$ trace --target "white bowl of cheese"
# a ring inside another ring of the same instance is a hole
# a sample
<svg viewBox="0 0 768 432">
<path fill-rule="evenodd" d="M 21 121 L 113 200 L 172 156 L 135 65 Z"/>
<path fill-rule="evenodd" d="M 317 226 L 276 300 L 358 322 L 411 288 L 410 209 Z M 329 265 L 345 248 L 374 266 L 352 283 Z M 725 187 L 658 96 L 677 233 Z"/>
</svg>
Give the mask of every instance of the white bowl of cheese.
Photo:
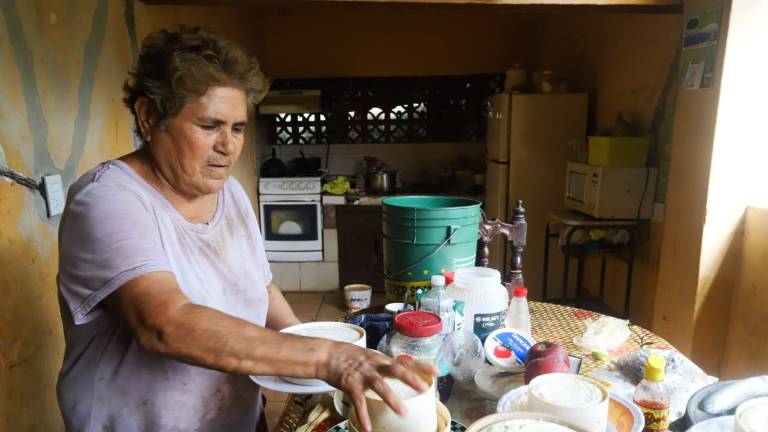
<svg viewBox="0 0 768 432">
<path fill-rule="evenodd" d="M 565 373 L 551 373 L 538 376 L 531 381 L 528 386 L 528 407 L 530 411 L 546 413 L 591 431 L 605 431 L 608 423 L 609 395 L 607 389 L 597 381 L 587 377 Z"/>
<path fill-rule="evenodd" d="M 489 415 L 478 420 L 469 427 L 466 432 L 586 432 L 588 431 L 575 425 L 569 423 L 549 414 L 532 412 L 515 412 L 511 413 L 500 413 Z"/>
</svg>

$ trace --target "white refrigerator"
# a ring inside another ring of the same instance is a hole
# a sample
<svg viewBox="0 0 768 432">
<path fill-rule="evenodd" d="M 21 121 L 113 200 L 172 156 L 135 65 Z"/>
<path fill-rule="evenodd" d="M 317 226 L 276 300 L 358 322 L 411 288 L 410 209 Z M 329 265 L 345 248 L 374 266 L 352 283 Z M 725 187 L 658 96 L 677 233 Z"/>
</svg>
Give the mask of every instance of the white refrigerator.
<svg viewBox="0 0 768 432">
<path fill-rule="evenodd" d="M 487 133 L 485 212 L 490 219 L 497 218 L 503 221 L 511 220 L 512 209 L 518 199 L 522 199 L 526 210 L 527 230 L 527 242 L 523 255 L 523 277 L 529 289 L 529 297 L 541 298 L 545 225 L 548 212 L 563 208 L 566 164 L 568 159 L 569 143 L 586 141 L 586 131 L 588 99 L 587 94 L 576 93 L 560 94 L 522 94 L 502 93 L 490 97 Z M 490 245 L 490 266 L 506 273 L 508 269 L 507 251 L 502 237 L 497 237 Z M 551 286 L 560 286 L 561 264 L 556 264 L 556 259 L 562 260 L 555 247 L 550 254 L 550 268 L 548 279 Z"/>
</svg>

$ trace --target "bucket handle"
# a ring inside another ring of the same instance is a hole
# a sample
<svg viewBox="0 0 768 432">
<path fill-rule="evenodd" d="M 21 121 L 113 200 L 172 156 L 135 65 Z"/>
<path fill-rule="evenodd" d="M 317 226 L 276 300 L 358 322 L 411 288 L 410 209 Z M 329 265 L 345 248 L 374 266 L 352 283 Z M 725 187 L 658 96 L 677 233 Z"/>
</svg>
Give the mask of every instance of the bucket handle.
<svg viewBox="0 0 768 432">
<path fill-rule="evenodd" d="M 453 238 L 459 230 L 459 227 L 455 227 L 448 237 L 433 251 L 425 256 L 421 258 L 412 264 L 398 271 L 391 274 L 383 273 L 384 277 L 389 280 L 390 279 L 416 267 L 432 257 L 445 247 Z"/>
</svg>

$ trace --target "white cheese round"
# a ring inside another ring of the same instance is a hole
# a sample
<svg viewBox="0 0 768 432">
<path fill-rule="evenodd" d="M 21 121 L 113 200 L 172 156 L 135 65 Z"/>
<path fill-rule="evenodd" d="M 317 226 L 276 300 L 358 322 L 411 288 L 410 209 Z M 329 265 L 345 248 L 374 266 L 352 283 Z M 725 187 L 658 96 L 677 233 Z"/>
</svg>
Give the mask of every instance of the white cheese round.
<svg viewBox="0 0 768 432">
<path fill-rule="evenodd" d="M 481 432 L 573 432 L 573 429 L 558 424 L 543 420 L 527 419 L 509 419 L 492 425 L 482 430 Z"/>
<path fill-rule="evenodd" d="M 328 339 L 340 342 L 354 343 L 362 337 L 361 333 L 351 328 L 332 325 L 315 325 L 317 326 L 304 327 L 288 330 L 289 333 L 304 336 Z"/>
<path fill-rule="evenodd" d="M 594 406 L 600 404 L 603 399 L 603 393 L 598 386 L 585 380 L 564 378 L 560 380 L 550 380 L 542 382 L 531 390 L 538 398 L 554 405 L 573 408 Z"/>
<path fill-rule="evenodd" d="M 401 400 L 409 399 L 414 397 L 421 393 L 419 392 L 407 384 L 397 379 L 393 378 L 385 377 L 384 380 L 396 396 Z M 365 395 L 369 398 L 381 400 L 381 397 L 370 389 L 366 391 Z"/>
</svg>

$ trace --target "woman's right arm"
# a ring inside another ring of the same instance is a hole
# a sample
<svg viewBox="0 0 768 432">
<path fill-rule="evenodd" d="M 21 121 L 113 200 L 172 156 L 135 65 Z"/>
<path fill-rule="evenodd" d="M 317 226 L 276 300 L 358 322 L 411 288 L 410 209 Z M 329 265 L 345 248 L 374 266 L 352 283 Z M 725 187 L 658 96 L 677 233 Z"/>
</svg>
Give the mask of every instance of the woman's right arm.
<svg viewBox="0 0 768 432">
<path fill-rule="evenodd" d="M 144 349 L 184 362 L 229 373 L 257 375 L 277 375 L 304 378 L 319 378 L 349 393 L 364 428 L 370 429 L 363 392 L 367 389 L 374 389 L 396 412 L 402 412 L 403 406 L 384 382 L 385 375 L 398 378 L 420 391 L 426 390 L 426 384 L 418 377 L 418 373 L 435 373 L 433 367 L 396 361 L 379 353 L 352 345 L 321 339 L 290 335 L 261 327 L 211 308 L 191 303 L 179 288 L 173 274 L 166 272 L 154 272 L 142 275 L 126 283 L 105 299 L 108 308 L 117 313 L 125 320 Z"/>
</svg>

